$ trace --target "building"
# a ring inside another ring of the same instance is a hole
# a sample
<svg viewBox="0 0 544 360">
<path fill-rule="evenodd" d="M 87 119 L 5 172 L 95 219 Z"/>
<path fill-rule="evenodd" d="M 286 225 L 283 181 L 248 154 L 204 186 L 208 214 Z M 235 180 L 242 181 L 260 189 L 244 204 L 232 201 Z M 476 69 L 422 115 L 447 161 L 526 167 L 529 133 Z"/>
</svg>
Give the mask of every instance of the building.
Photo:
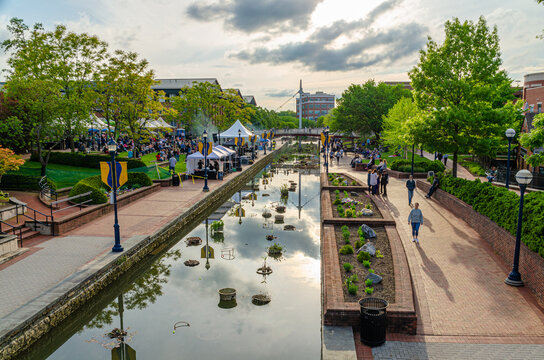
<svg viewBox="0 0 544 360">
<path fill-rule="evenodd" d="M 335 107 L 335 95 L 327 94 L 323 92 L 319 91 L 314 94 L 306 93 L 302 93 L 302 116 L 303 118 L 316 121 L 320 116 L 324 116 L 331 110 Z M 299 117 L 300 101 L 299 97 L 296 100 L 296 111 L 297 117 Z"/>
<path fill-rule="evenodd" d="M 405 89 L 409 90 L 413 90 L 412 86 L 410 81 L 384 81 L 384 83 L 390 86 L 402 85 Z"/>
<path fill-rule="evenodd" d="M 543 112 L 542 103 L 544 99 L 544 72 L 535 73 L 524 75 L 524 82 L 522 92 L 522 100 L 524 103 L 523 108 L 526 112 L 521 131 L 523 133 L 529 133 L 533 128 L 533 121 L 535 116 Z M 532 154 L 531 150 L 520 146 L 520 153 L 518 157 L 518 169 L 527 168 L 539 174 L 544 174 L 544 166 L 541 166 L 536 169 L 532 169 L 524 160 L 524 156 Z M 540 148 L 535 150 L 535 152 L 540 152 L 544 149 Z"/>
<path fill-rule="evenodd" d="M 194 83 L 203 83 L 207 82 L 216 85 L 220 86 L 218 80 L 215 78 L 185 78 L 181 79 L 155 79 L 159 83 L 150 87 L 156 91 L 164 91 L 166 98 L 178 96 L 182 88 L 187 87 L 185 86 L 192 87 Z"/>
<path fill-rule="evenodd" d="M 244 101 L 248 104 L 255 106 L 257 106 L 257 104 L 254 96 L 252 95 L 245 95 L 247 96 L 243 96 Z"/>
</svg>

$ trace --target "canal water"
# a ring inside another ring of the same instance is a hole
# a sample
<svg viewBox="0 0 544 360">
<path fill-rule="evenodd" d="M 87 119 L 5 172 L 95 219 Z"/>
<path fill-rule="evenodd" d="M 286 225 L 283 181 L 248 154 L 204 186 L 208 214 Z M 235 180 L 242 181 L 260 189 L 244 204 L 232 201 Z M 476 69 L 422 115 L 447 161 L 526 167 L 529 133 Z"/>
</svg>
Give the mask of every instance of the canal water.
<svg viewBox="0 0 544 360">
<path fill-rule="evenodd" d="M 268 180 L 268 184 L 263 184 L 262 173 L 237 192 L 208 218 L 208 237 L 206 230 L 206 221 L 199 224 L 156 261 L 138 278 L 130 284 L 124 284 L 123 292 L 115 295 L 115 300 L 104 307 L 89 321 L 61 340 L 49 339 L 43 353 L 49 355 L 48 359 L 134 359 L 228 359 L 319 359 L 321 350 L 320 231 L 319 178 L 317 171 L 313 174 L 277 169 Z M 255 273 L 263 264 L 267 248 L 275 242 L 285 247 L 280 259 L 265 258 L 273 273 L 266 277 Z M 223 288 L 236 288 L 236 306 L 229 308 L 220 305 L 218 290 Z M 296 190 L 290 192 L 288 201 L 280 199 L 280 186 L 296 182 Z M 274 224 L 275 206 L 286 205 L 284 224 Z M 252 295 L 265 294 L 270 296 L 272 302 L 261 306 L 252 304 Z M 219 219 L 224 222 L 223 236 L 212 233 L 210 228 L 213 221 Z M 202 245 L 187 246 L 185 240 L 189 237 L 201 237 Z M 112 338 L 105 335 L 117 328 L 126 331 L 126 335 Z M 194 267 L 184 265 L 185 260 L 197 260 L 201 263 Z M 284 231 L 285 224 L 295 225 L 296 231 Z M 207 240 L 214 253 L 203 250 Z M 269 242 L 265 235 L 273 235 L 278 238 Z M 262 214 L 267 210 L 273 217 L 266 219 Z"/>
</svg>

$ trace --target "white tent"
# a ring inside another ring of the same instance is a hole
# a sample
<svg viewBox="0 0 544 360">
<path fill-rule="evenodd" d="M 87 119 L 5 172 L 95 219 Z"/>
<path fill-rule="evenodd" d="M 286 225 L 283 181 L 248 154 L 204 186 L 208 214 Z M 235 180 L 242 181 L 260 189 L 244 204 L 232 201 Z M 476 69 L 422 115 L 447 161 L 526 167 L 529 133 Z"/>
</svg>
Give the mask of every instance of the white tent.
<svg viewBox="0 0 544 360">
<path fill-rule="evenodd" d="M 240 137 L 248 139 L 250 135 L 254 134 L 246 128 L 238 119 L 229 129 L 219 134 L 221 139 L 228 138 L 238 138 L 239 136 L 238 132 L 240 129 Z"/>
<path fill-rule="evenodd" d="M 228 148 L 221 145 L 215 145 L 214 148 L 219 149 L 226 152 L 231 156 L 236 154 L 236 151 L 233 150 Z"/>
<path fill-rule="evenodd" d="M 198 163 L 200 160 L 204 161 L 204 156 L 198 151 L 192 154 L 191 154 L 186 157 L 186 170 L 188 174 L 193 174 L 194 170 L 198 169 Z"/>
<path fill-rule="evenodd" d="M 159 117 L 156 121 L 157 123 L 161 125 L 161 127 L 166 128 L 173 128 L 175 127 L 169 124 L 163 119 L 161 118 L 163 117 Z"/>
<path fill-rule="evenodd" d="M 94 114 L 91 114 L 88 120 L 88 129 L 93 130 L 107 130 L 107 124 L 104 122 L 93 113 Z"/>
</svg>

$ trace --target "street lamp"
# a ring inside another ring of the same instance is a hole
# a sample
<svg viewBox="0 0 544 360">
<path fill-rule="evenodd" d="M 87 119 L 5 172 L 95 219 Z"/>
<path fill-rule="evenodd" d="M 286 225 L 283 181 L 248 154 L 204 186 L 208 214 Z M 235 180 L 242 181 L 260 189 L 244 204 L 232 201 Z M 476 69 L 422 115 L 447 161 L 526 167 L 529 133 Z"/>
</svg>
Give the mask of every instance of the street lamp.
<svg viewBox="0 0 544 360">
<path fill-rule="evenodd" d="M 510 167 L 510 161 L 511 143 L 516 133 L 514 129 L 510 128 L 508 129 L 507 129 L 505 134 L 508 140 L 508 152 L 507 163 L 506 180 L 505 185 L 508 190 L 509 188 Z"/>
<path fill-rule="evenodd" d="M 239 151 L 238 164 L 237 171 L 242 171 L 241 160 L 241 131 L 239 128 L 238 133 L 238 153 Z"/>
<path fill-rule="evenodd" d="M 117 149 L 117 145 L 113 138 L 108 142 L 108 149 L 111 156 L 111 167 L 112 189 L 113 194 L 114 216 L 114 231 L 115 243 L 112 249 L 112 252 L 121 252 L 124 250 L 120 243 L 120 234 L 118 221 L 117 202 L 117 198 L 116 194 L 117 190 L 117 177 L 116 170 L 115 154 Z"/>
<path fill-rule="evenodd" d="M 328 156 L 329 148 L 329 126 L 326 126 L 325 129 L 325 146 L 326 144 L 325 151 L 325 162 L 326 172 L 328 175 L 328 164 L 329 154 Z"/>
<path fill-rule="evenodd" d="M 532 181 L 532 175 L 530 171 L 524 169 L 517 172 L 516 176 L 515 176 L 520 188 L 520 201 L 518 215 L 518 219 L 516 235 L 516 241 L 515 248 L 513 265 L 513 269 L 505 280 L 505 283 L 512 286 L 523 286 L 524 284 L 521 279 L 521 275 L 518 270 L 519 266 L 520 245 L 521 237 L 522 224 L 523 204 L 524 193 L 528 184 Z"/>
<path fill-rule="evenodd" d="M 264 155 L 266 155 L 266 149 L 267 145 L 266 142 L 267 134 L 265 130 L 263 134 L 264 135 L 263 138 L 264 145 L 263 143 L 264 151 Z"/>
<path fill-rule="evenodd" d="M 204 183 L 203 192 L 207 192 L 209 191 L 208 184 L 208 172 L 207 157 L 208 149 L 207 136 L 207 132 L 205 129 L 202 135 L 203 139 L 203 144 L 204 160 L 204 166 L 205 170 L 204 175 Z"/>
<path fill-rule="evenodd" d="M 252 143 L 252 159 L 254 162 L 255 158 L 255 139 L 256 135 L 252 135 L 251 137 Z"/>
</svg>

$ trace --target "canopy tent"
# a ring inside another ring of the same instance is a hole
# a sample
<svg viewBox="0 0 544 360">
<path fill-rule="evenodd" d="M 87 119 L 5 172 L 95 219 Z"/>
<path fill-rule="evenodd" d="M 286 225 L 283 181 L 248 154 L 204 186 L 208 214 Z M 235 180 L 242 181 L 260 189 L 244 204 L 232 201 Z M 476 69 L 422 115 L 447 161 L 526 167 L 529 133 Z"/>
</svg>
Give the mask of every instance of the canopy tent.
<svg viewBox="0 0 544 360">
<path fill-rule="evenodd" d="M 231 156 L 236 154 L 236 151 L 233 150 L 223 146 L 224 145 L 215 145 L 214 148 L 222 150 L 226 152 Z"/>
<path fill-rule="evenodd" d="M 162 117 L 160 117 L 155 121 L 158 121 L 156 122 L 162 126 L 160 127 L 172 129 L 175 127 L 166 122 Z"/>
<path fill-rule="evenodd" d="M 248 139 L 250 135 L 254 134 L 246 128 L 238 119 L 229 129 L 223 132 L 219 135 L 221 139 L 228 138 L 236 138 L 240 137 Z M 238 131 L 240 130 L 240 136 L 238 132 Z"/>
<path fill-rule="evenodd" d="M 101 131 L 102 130 L 107 130 L 107 124 L 104 122 L 93 113 L 89 116 L 88 123 L 88 129 L 91 130 Z"/>
<path fill-rule="evenodd" d="M 191 154 L 186 157 L 186 170 L 188 174 L 193 174 L 196 169 L 198 169 L 198 161 L 204 161 L 204 155 L 198 151 L 192 154 Z M 226 161 L 227 155 L 219 149 L 213 148 L 211 154 L 207 155 L 207 160 L 213 160 Z"/>
</svg>

